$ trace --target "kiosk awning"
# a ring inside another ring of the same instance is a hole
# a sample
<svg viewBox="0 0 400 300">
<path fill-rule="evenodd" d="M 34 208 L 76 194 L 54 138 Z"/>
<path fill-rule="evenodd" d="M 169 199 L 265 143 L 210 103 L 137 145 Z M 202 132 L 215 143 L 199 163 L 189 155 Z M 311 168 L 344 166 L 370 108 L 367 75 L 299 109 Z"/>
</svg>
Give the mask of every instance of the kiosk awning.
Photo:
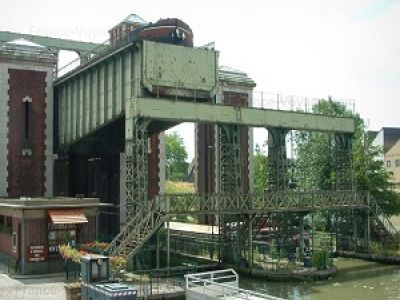
<svg viewBox="0 0 400 300">
<path fill-rule="evenodd" d="M 53 224 L 76 224 L 87 223 L 88 221 L 85 215 L 82 211 L 81 209 L 54 209 L 48 211 L 50 219 Z"/>
</svg>

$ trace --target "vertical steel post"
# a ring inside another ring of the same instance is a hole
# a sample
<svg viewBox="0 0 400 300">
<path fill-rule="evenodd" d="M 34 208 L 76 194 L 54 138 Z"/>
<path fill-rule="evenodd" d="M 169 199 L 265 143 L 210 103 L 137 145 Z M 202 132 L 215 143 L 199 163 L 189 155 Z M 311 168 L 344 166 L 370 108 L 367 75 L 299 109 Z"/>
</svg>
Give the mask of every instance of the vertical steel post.
<svg viewBox="0 0 400 300">
<path fill-rule="evenodd" d="M 250 274 L 252 273 L 253 263 L 253 216 L 249 215 L 248 216 L 248 265 Z"/>
<path fill-rule="evenodd" d="M 159 269 L 160 267 L 160 230 L 158 230 L 156 234 L 156 268 Z"/>
<path fill-rule="evenodd" d="M 335 182 L 334 182 L 336 191 L 354 190 L 354 185 L 352 163 L 352 134 L 334 133 L 334 140 L 335 144 L 334 148 L 335 158 L 336 163 L 335 164 Z M 341 226 L 339 228 L 340 232 L 338 233 L 342 236 L 348 236 L 350 230 L 351 233 L 351 220 L 348 219 L 346 223 L 341 222 Z M 343 213 L 341 218 L 345 218 L 352 215 Z M 357 243 L 355 236 L 356 232 L 353 232 L 353 240 L 355 237 L 355 243 Z M 355 224 L 352 231 L 356 230 Z M 352 222 L 356 222 L 355 218 Z"/>
<path fill-rule="evenodd" d="M 354 251 L 358 250 L 357 249 L 358 236 L 357 215 L 355 211 L 353 209 L 351 216 L 352 214 L 353 229 L 353 233 L 354 247 Z"/>
<path fill-rule="evenodd" d="M 228 194 L 235 195 L 243 194 L 243 179 L 241 159 L 241 142 L 240 144 L 241 127 L 237 125 L 233 125 L 229 126 L 219 126 L 219 161 L 220 193 L 224 195 Z"/>
<path fill-rule="evenodd" d="M 169 271 L 170 265 L 170 223 L 168 220 L 167 225 L 167 238 L 166 242 L 167 250 L 167 268 Z"/>
<path fill-rule="evenodd" d="M 243 179 L 241 159 L 241 142 L 240 144 L 241 128 L 239 125 L 225 125 L 218 127 L 219 156 L 219 189 L 221 197 L 222 197 L 223 209 L 232 208 L 237 208 L 240 204 L 240 198 L 243 193 Z M 221 252 L 220 260 L 225 261 L 233 258 L 234 250 L 229 244 L 234 240 L 233 231 L 238 230 L 240 226 L 237 218 L 221 214 L 219 220 L 220 247 L 224 248 Z M 234 223 L 238 224 L 233 228 Z"/>
<path fill-rule="evenodd" d="M 142 209 L 146 211 L 148 207 L 148 141 L 147 126 L 149 122 L 142 118 L 137 118 L 132 121 L 131 126 L 128 130 L 129 135 L 126 140 L 126 195 L 127 217 L 127 223 Z"/>
<path fill-rule="evenodd" d="M 299 254 L 302 259 L 304 256 L 304 216 L 302 215 L 300 215 L 300 219 L 299 230 L 300 230 L 299 235 Z"/>
<path fill-rule="evenodd" d="M 287 190 L 289 181 L 288 177 L 287 154 L 285 137 L 287 133 L 287 130 L 282 128 L 268 128 L 268 189 L 274 191 L 282 191 Z"/>
<path fill-rule="evenodd" d="M 336 171 L 336 180 L 335 184 L 336 186 L 336 190 L 353 190 L 354 188 L 353 172 L 352 167 L 352 134 L 343 134 L 335 133 L 335 149 Z"/>
</svg>

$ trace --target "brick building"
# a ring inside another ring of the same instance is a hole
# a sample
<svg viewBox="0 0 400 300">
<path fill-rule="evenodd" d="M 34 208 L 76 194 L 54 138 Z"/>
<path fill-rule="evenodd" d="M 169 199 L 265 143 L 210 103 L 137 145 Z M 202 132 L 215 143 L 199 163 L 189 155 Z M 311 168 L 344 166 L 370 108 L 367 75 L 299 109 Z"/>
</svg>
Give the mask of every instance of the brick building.
<svg viewBox="0 0 400 300">
<path fill-rule="evenodd" d="M 196 157 L 194 167 L 194 174 L 196 190 L 200 195 L 212 194 L 218 192 L 220 183 L 217 181 L 219 169 L 217 157 L 218 153 L 218 143 L 217 136 L 218 126 L 210 124 L 197 124 L 195 128 L 196 143 L 195 144 Z M 252 107 L 252 96 L 255 83 L 246 73 L 229 67 L 222 66 L 219 70 L 219 75 L 220 85 L 216 95 L 215 102 L 225 105 L 231 105 L 247 107 Z M 242 158 L 241 156 L 242 165 L 243 183 L 244 193 L 248 193 L 253 191 L 252 180 L 252 174 L 253 136 L 251 128 L 243 127 L 240 138 Z M 212 220 L 199 220 L 203 223 L 213 224 Z"/>
<path fill-rule="evenodd" d="M 17 199 L 6 198 L 0 199 L 0 245 L 0 262 L 7 263 L 12 267 L 25 274 L 60 272 L 64 265 L 59 253 L 59 245 L 71 241 L 76 241 L 82 243 L 93 241 L 96 236 L 96 223 L 99 200 L 87 198 L 82 199 L 70 198 L 29 198 L 25 197 Z"/>
<path fill-rule="evenodd" d="M 68 240 L 88 241 L 96 238 L 96 213 L 100 204 L 97 199 L 85 199 L 53 198 L 53 166 L 54 162 L 53 145 L 53 72 L 58 58 L 45 47 L 22 39 L 6 43 L 0 47 L 0 258 L 4 261 L 10 262 L 23 273 L 36 273 L 60 270 L 63 265 L 60 261 L 57 245 Z M 57 219 L 57 214 L 63 217 Z"/>
</svg>

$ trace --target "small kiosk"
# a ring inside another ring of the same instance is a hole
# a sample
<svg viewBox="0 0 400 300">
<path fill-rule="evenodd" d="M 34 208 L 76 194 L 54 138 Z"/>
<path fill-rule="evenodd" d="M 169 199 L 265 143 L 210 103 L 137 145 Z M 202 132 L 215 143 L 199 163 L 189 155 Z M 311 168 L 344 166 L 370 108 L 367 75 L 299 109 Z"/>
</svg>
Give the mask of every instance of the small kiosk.
<svg viewBox="0 0 400 300">
<path fill-rule="evenodd" d="M 84 243 L 96 240 L 98 221 L 98 214 L 102 207 L 107 207 L 111 204 L 101 203 L 98 198 L 80 198 L 64 197 L 46 198 L 42 197 L 34 198 L 22 197 L 18 199 L 8 198 L 0 198 L 0 261 L 11 261 L 16 271 L 24 275 L 63 272 L 64 261 L 59 252 L 59 245 L 74 241 L 78 243 Z"/>
<path fill-rule="evenodd" d="M 134 287 L 121 283 L 110 281 L 110 273 L 109 258 L 101 255 L 86 255 L 81 258 L 81 270 L 83 283 L 81 296 L 83 300 L 105 300 L 109 299 L 126 300 L 130 299 L 131 300 L 136 299 L 137 291 Z"/>
</svg>

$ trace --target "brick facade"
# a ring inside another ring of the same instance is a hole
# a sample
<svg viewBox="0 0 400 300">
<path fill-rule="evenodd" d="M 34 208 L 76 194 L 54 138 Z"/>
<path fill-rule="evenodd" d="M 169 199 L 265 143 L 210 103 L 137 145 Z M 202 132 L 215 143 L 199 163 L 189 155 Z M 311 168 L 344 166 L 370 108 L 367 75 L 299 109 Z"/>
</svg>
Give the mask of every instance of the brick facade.
<svg viewBox="0 0 400 300">
<path fill-rule="evenodd" d="M 78 225 L 77 232 L 78 241 L 81 243 L 91 242 L 95 240 L 96 238 L 96 217 L 94 216 L 87 216 L 88 221 L 89 222 L 84 224 Z"/>
<path fill-rule="evenodd" d="M 0 197 L 7 197 L 8 195 L 7 189 L 8 185 L 7 179 L 8 175 L 8 170 L 7 172 L 8 164 L 7 156 L 8 152 L 7 148 L 8 140 L 7 138 L 8 134 L 8 129 L 7 122 L 8 124 L 9 106 L 8 108 L 9 97 L 8 92 L 9 88 L 8 84 L 9 78 L 8 69 L 6 65 L 0 63 Z"/>
<path fill-rule="evenodd" d="M 12 256 L 13 256 L 12 247 L 12 235 L 3 233 L 0 233 L 0 252 L 6 253 L 7 255 Z"/>
<path fill-rule="evenodd" d="M 26 219 L 25 222 L 25 251 L 30 246 L 40 246 L 47 245 L 48 243 L 48 218 L 42 218 L 40 219 Z"/>
<path fill-rule="evenodd" d="M 217 187 L 216 176 L 218 172 L 218 166 L 216 165 L 217 157 L 216 152 L 218 148 L 215 131 L 216 125 L 212 124 L 197 124 L 196 127 L 196 189 L 199 194 L 209 194 L 217 192 Z M 243 185 L 243 192 L 247 194 L 250 190 L 250 170 L 249 166 L 250 146 L 249 138 L 250 138 L 248 127 L 243 127 L 241 132 L 242 172 L 244 180 Z M 247 93 L 236 91 L 221 91 L 221 102 L 225 105 L 229 105 L 245 107 L 249 105 L 249 97 Z"/>
<path fill-rule="evenodd" d="M 8 196 L 13 197 L 27 196 L 31 197 L 44 196 L 45 192 L 45 143 L 46 95 L 46 73 L 37 71 L 9 69 L 9 117 L 8 126 L 9 130 L 8 137 Z M 24 102 L 23 98 L 28 98 L 32 102 Z M 26 112 L 26 104 L 29 105 L 28 112 Z M 26 121 L 26 113 L 28 113 L 28 118 Z"/>
<path fill-rule="evenodd" d="M 215 125 L 209 124 L 198 124 L 196 132 L 197 153 L 196 157 L 197 161 L 197 174 L 196 178 L 197 188 L 197 192 L 201 195 L 211 194 L 215 192 L 215 164 L 216 160 L 215 155 Z"/>
</svg>

